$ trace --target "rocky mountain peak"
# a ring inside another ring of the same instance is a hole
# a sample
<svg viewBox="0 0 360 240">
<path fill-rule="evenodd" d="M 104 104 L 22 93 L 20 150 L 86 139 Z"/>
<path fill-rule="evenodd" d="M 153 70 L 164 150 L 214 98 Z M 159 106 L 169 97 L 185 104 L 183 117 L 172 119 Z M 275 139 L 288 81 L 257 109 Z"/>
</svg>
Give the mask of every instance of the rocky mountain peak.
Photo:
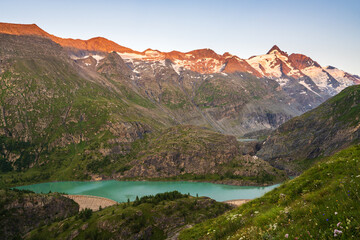
<svg viewBox="0 0 360 240">
<path fill-rule="evenodd" d="M 231 56 L 233 57 L 228 57 L 226 60 L 226 64 L 224 70 L 223 68 L 223 72 L 227 73 L 242 72 L 247 72 L 252 74 L 258 77 L 261 77 L 261 74 L 252 67 L 250 65 L 248 62 L 235 56 Z"/>
<path fill-rule="evenodd" d="M 305 68 L 313 66 L 318 67 L 322 67 L 315 61 L 314 61 L 310 58 L 305 55 L 301 54 L 292 54 L 289 56 L 289 60 L 292 64 L 294 66 L 298 69 L 301 70 Z"/>
<path fill-rule="evenodd" d="M 164 54 L 158 50 L 154 50 L 150 48 L 147 49 L 142 53 L 149 57 L 156 58 L 162 58 L 162 57 Z"/>
<path fill-rule="evenodd" d="M 233 55 L 228 52 L 225 52 L 222 56 L 226 58 L 232 57 Z"/>
<path fill-rule="evenodd" d="M 278 52 L 283 55 L 288 55 L 283 51 L 276 45 L 275 45 L 266 53 L 269 54 L 273 53 Z"/>
<path fill-rule="evenodd" d="M 335 67 L 328 65 L 330 66 L 326 66 L 325 69 L 337 69 Z"/>
<path fill-rule="evenodd" d="M 202 58 L 206 57 L 211 58 L 215 58 L 215 59 L 219 58 L 219 56 L 216 52 L 211 49 L 207 48 L 203 48 L 205 49 L 199 49 L 188 52 L 187 54 L 192 54 L 197 58 Z"/>
</svg>

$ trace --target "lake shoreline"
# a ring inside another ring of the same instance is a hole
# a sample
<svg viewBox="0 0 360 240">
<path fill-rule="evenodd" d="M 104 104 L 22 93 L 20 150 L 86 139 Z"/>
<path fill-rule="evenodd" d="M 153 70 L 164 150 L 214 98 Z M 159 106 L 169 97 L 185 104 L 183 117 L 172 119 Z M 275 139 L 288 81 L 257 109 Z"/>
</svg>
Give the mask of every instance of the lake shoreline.
<svg viewBox="0 0 360 240">
<path fill-rule="evenodd" d="M 128 201 L 134 201 L 138 195 L 139 198 L 148 195 L 154 195 L 165 192 L 178 191 L 184 194 L 189 194 L 193 196 L 206 196 L 220 202 L 238 199 L 253 199 L 261 196 L 267 192 L 279 186 L 278 184 L 267 187 L 249 186 L 233 186 L 221 184 L 216 184 L 205 182 L 175 181 L 158 182 L 150 181 L 127 181 L 108 180 L 104 181 L 73 181 L 51 182 L 16 187 L 17 189 L 21 189 L 33 191 L 36 193 L 42 193 L 57 192 L 61 194 L 72 195 L 84 195 L 97 196 L 110 199 L 120 203 Z"/>
<path fill-rule="evenodd" d="M 30 183 L 26 183 L 23 185 L 10 186 L 8 187 L 13 188 L 25 186 L 38 184 L 45 183 L 71 182 L 94 182 L 109 181 L 130 182 L 181 182 L 202 183 L 209 183 L 223 185 L 233 186 L 252 187 L 267 187 L 272 186 L 277 184 L 281 184 L 286 181 L 280 182 L 275 182 L 267 184 L 240 184 L 239 181 L 235 180 L 225 180 L 213 181 L 191 180 L 176 180 L 170 179 L 172 180 L 161 179 L 157 180 L 157 179 L 127 179 L 105 178 L 101 178 L 103 179 L 91 180 L 75 180 L 77 179 L 69 180 L 62 180 L 46 181 L 42 181 Z M 290 178 L 286 180 L 291 180 Z"/>
</svg>

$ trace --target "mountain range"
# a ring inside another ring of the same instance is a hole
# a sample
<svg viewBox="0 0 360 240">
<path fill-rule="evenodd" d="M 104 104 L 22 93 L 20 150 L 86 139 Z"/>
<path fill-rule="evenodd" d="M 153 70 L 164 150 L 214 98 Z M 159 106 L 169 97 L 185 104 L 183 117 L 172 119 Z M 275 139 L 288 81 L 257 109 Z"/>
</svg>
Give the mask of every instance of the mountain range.
<svg viewBox="0 0 360 240">
<path fill-rule="evenodd" d="M 314 108 L 346 87 L 360 83 L 360 78 L 333 67 L 322 67 L 310 58 L 300 54 L 288 54 L 275 45 L 266 54 L 245 59 L 227 53 L 220 55 L 209 49 L 196 50 L 185 53 L 176 51 L 166 52 L 148 49 L 142 52 L 132 50 L 100 37 L 87 40 L 63 39 L 47 33 L 36 25 L 0 23 L 0 56 L 1 94 L 0 102 L 1 168 L 3 172 L 14 170 L 20 171 L 36 167 L 25 179 L 47 179 L 58 180 L 98 178 L 133 178 L 142 175 L 147 178 L 162 177 L 193 177 L 200 174 L 201 178 L 250 184 L 264 184 L 264 178 L 272 182 L 285 178 L 284 173 L 273 168 L 261 159 L 254 169 L 248 169 L 248 164 L 255 160 L 248 155 L 258 151 L 258 146 L 238 143 L 236 137 L 250 136 L 263 138 L 269 132 L 290 119 Z M 208 159 L 202 162 L 203 171 L 195 171 L 191 159 Z M 156 137 L 163 135 L 174 136 L 174 146 L 164 138 Z M 12 179 L 13 183 L 28 181 L 20 178 Z M 211 133 L 207 130 L 217 131 L 219 135 Z M 229 168 L 234 162 L 238 168 Z M 188 150 L 190 145 L 198 151 Z M 226 158 L 222 149 L 227 149 Z M 149 166 L 145 171 L 141 166 Z M 224 180 L 225 173 L 230 178 Z M 157 143 L 164 148 L 159 150 Z M 230 137 L 221 134 L 235 135 Z"/>
<path fill-rule="evenodd" d="M 156 50 L 148 49 L 142 52 L 136 51 L 118 44 L 105 38 L 98 37 L 85 40 L 57 37 L 46 32 L 40 28 L 35 24 L 28 25 L 22 24 L 16 24 L 0 23 L 0 33 L 16 35 L 32 35 L 46 37 L 59 44 L 74 55 L 70 56 L 74 59 L 84 59 L 91 56 L 98 62 L 106 56 L 100 53 L 116 52 L 125 60 L 132 63 L 131 69 L 136 72 L 136 68 L 132 60 L 146 62 L 159 62 L 167 59 L 171 60 L 174 69 L 179 75 L 179 70 L 189 70 L 203 74 L 222 73 L 247 72 L 257 77 L 266 77 L 274 79 L 281 85 L 286 85 L 287 81 L 280 79 L 291 77 L 298 79 L 305 77 L 311 78 L 312 82 L 308 83 L 299 81 L 300 84 L 309 89 L 315 84 L 318 88 L 317 93 L 324 92 L 334 95 L 349 85 L 360 84 L 360 77 L 356 75 L 352 75 L 348 73 L 331 66 L 323 67 L 309 57 L 302 54 L 288 54 L 275 45 L 265 55 L 254 56 L 247 59 L 240 58 L 227 52 L 222 55 L 216 53 L 210 49 L 200 49 L 184 53 L 179 51 L 163 52 Z"/>
<path fill-rule="evenodd" d="M 275 128 L 286 120 L 315 107 L 328 98 L 338 93 L 346 87 L 355 84 L 360 84 L 360 77 L 343 71 L 331 66 L 323 67 L 309 57 L 302 54 L 288 54 L 275 45 L 266 54 L 243 59 L 229 53 L 219 54 L 210 49 L 200 49 L 184 53 L 179 51 L 163 52 L 156 50 L 148 49 L 142 52 L 133 50 L 101 37 L 85 40 L 60 38 L 46 32 L 34 24 L 29 25 L 0 23 L 0 33 L 16 35 L 27 35 L 38 36 L 50 39 L 64 48 L 70 58 L 83 67 L 103 73 L 103 64 L 108 61 L 108 54 L 114 52 L 121 57 L 124 62 L 122 69 L 124 74 L 129 76 L 133 85 L 139 88 L 143 95 L 153 101 L 160 103 L 167 100 L 176 107 L 179 103 L 188 102 L 191 106 L 191 117 L 182 116 L 173 110 L 172 117 L 182 123 L 188 123 L 197 125 L 206 124 L 221 132 L 241 135 L 251 131 L 267 128 Z M 274 94 L 278 96 L 267 96 L 267 101 L 278 101 L 279 109 L 273 109 L 269 106 L 258 107 L 263 109 L 253 111 L 260 112 L 259 116 L 250 116 L 250 112 L 245 110 L 250 101 L 226 109 L 213 109 L 220 106 L 226 108 L 229 104 L 221 100 L 209 101 L 213 96 L 208 96 L 209 99 L 201 99 L 201 91 L 211 90 L 215 92 L 216 88 L 220 88 L 220 98 L 227 98 L 227 93 L 232 89 L 255 98 L 259 98 L 258 93 L 248 92 L 249 88 L 242 83 L 243 78 L 250 77 L 260 79 L 260 85 L 275 85 L 270 94 L 266 91 L 267 95 Z M 174 86 L 181 96 L 171 96 L 179 99 L 167 99 L 165 86 L 161 82 L 163 81 Z M 244 110 L 244 117 L 232 116 L 232 111 L 238 112 Z M 244 118 L 251 121 L 250 127 L 243 123 Z M 217 82 L 205 85 L 212 85 L 210 89 L 202 83 Z M 198 109 L 198 106 L 211 109 Z M 274 80 L 269 84 L 268 80 Z"/>
<path fill-rule="evenodd" d="M 346 87 L 355 84 L 360 84 L 360 77 L 343 71 L 331 66 L 323 67 L 309 57 L 302 54 L 288 54 L 275 45 L 265 54 L 244 59 L 227 52 L 221 55 L 210 49 L 200 49 L 184 53 L 179 51 L 163 52 L 156 50 L 148 49 L 142 52 L 133 50 L 101 37 L 92 38 L 88 40 L 68 39 L 57 37 L 46 32 L 34 24 L 29 25 L 0 23 L 0 33 L 6 34 L 39 36 L 48 38 L 62 46 L 67 52 L 69 57 L 85 68 L 94 69 L 98 71 L 102 63 L 106 62 L 107 55 L 112 52 L 116 52 L 124 61 L 127 67 L 125 71 L 130 77 L 132 81 L 141 86 L 141 82 L 149 78 L 153 81 L 158 81 L 166 75 L 160 71 L 172 71 L 178 75 L 178 84 L 186 83 L 185 90 L 195 90 L 193 85 L 198 85 L 206 79 L 223 78 L 227 81 L 236 77 L 231 74 L 240 73 L 247 73 L 259 79 L 270 79 L 276 81 L 279 86 L 277 90 L 282 92 L 288 97 L 287 104 L 294 105 L 287 115 L 297 115 L 315 107 L 328 98 L 338 93 Z M 202 119 L 213 127 L 226 132 L 231 132 L 230 127 L 224 126 L 225 118 L 217 119 L 209 113 L 211 120 Z M 159 92 L 152 86 L 144 86 L 147 96 L 159 102 L 164 91 Z M 233 133 L 240 134 L 249 130 L 235 129 Z M 268 123 L 272 125 L 270 118 Z M 276 124 L 282 123 L 282 119 Z"/>
</svg>

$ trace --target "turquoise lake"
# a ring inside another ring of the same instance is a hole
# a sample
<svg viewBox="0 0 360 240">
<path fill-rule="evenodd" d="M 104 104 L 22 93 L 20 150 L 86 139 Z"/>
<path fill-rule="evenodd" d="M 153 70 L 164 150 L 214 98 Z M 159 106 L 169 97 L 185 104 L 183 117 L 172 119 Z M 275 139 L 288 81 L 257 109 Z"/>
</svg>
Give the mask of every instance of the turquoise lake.
<svg viewBox="0 0 360 240">
<path fill-rule="evenodd" d="M 224 201 L 234 199 L 253 199 L 262 196 L 267 192 L 279 186 L 279 184 L 271 186 L 265 187 L 239 186 L 234 186 L 218 184 L 195 182 L 160 182 L 138 181 L 122 181 L 111 180 L 107 181 L 85 182 L 76 181 L 54 182 L 43 183 L 31 185 L 16 187 L 18 189 L 24 189 L 33 191 L 37 193 L 59 192 L 63 193 L 81 195 L 90 195 L 108 198 L 120 202 L 126 202 L 129 198 L 132 202 L 137 196 L 141 197 L 147 195 L 153 195 L 159 193 L 176 190 L 184 194 L 190 193 L 190 195 L 196 196 L 197 193 L 200 196 L 207 196 L 218 201 Z"/>
</svg>

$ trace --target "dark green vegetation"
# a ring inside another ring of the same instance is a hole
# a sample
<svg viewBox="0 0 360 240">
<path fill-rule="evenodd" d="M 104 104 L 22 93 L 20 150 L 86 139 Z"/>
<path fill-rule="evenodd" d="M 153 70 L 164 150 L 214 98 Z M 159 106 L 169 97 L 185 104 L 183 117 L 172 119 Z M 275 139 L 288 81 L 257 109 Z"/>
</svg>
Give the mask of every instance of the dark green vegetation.
<svg viewBox="0 0 360 240">
<path fill-rule="evenodd" d="M 91 217 L 93 213 L 94 212 L 90 209 L 88 208 L 84 208 L 86 209 L 81 210 L 76 218 L 78 219 L 78 218 L 83 220 L 84 221 L 85 221 L 90 218 L 91 218 Z"/>
<path fill-rule="evenodd" d="M 215 219 L 204 222 L 180 233 L 180 239 L 285 239 L 287 233 L 289 239 L 331 239 L 335 237 L 341 239 L 360 239 L 360 233 L 360 157 L 360 145 L 354 145 L 330 157 L 325 158 L 298 177 L 285 183 L 262 197 L 245 204 Z"/>
<path fill-rule="evenodd" d="M 22 235 L 37 227 L 41 226 L 45 224 L 49 224 L 55 221 L 59 221 L 71 216 L 77 214 L 79 207 L 75 202 L 56 193 L 48 194 L 36 194 L 30 191 L 11 190 L 5 189 L 0 189 L 0 235 L 2 239 L 20 239 Z"/>
<path fill-rule="evenodd" d="M 255 154 L 260 157 L 268 161 L 273 165 L 281 169 L 285 169 L 291 174 L 298 174 L 313 164 L 318 157 L 330 155 L 353 144 L 359 143 L 360 137 L 360 85 L 347 87 L 340 93 L 314 109 L 298 117 L 294 118 L 282 125 L 267 138 L 260 151 Z"/>
<path fill-rule="evenodd" d="M 31 239 L 167 239 L 165 238 L 177 235 L 178 231 L 193 224 L 215 217 L 232 208 L 229 205 L 216 202 L 208 198 L 197 198 L 182 194 L 176 191 L 150 196 L 146 196 L 139 199 L 134 202 L 120 204 L 116 206 L 109 207 L 93 213 L 87 217 L 82 217 L 83 213 L 32 231 L 26 238 Z"/>
</svg>

